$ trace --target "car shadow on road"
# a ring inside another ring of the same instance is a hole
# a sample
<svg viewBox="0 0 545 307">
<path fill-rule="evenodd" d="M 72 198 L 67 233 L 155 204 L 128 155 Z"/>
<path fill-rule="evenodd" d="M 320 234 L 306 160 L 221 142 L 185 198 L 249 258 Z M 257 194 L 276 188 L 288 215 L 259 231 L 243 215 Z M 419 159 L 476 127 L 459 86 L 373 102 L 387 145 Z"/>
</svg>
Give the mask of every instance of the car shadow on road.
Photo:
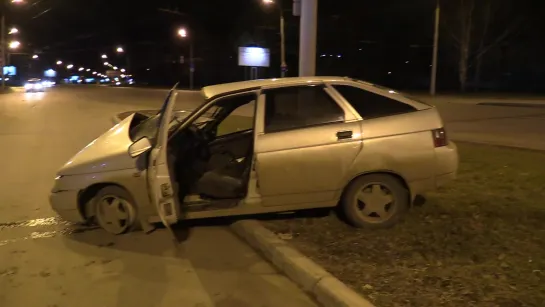
<svg viewBox="0 0 545 307">
<path fill-rule="evenodd" d="M 194 270 L 200 281 L 202 289 L 209 293 L 215 293 L 212 298 L 217 306 L 250 306 L 258 300 L 255 295 L 245 296 L 244 287 L 252 285 L 259 289 L 264 286 L 279 292 L 287 291 L 270 283 L 270 274 L 275 274 L 275 268 L 263 266 L 261 258 L 254 253 L 248 254 L 244 251 L 250 247 L 237 247 L 243 242 L 224 231 L 217 232 L 214 228 L 226 227 L 237 221 L 250 218 L 266 221 L 304 217 L 317 217 L 329 214 L 330 210 L 308 210 L 287 214 L 268 214 L 256 216 L 246 216 L 184 221 L 172 226 L 172 231 L 177 239 L 173 239 L 168 230 L 158 225 L 155 231 L 147 234 L 143 232 L 134 232 L 119 236 L 111 235 L 97 227 L 82 227 L 66 234 L 65 245 L 73 252 L 88 260 L 87 266 L 97 266 L 98 271 L 114 271 L 106 278 L 115 279 L 115 296 L 116 306 L 154 306 L 172 296 L 172 289 L 168 290 L 168 286 L 178 279 L 172 277 L 174 271 Z M 226 285 L 224 290 L 218 289 L 218 283 L 226 283 L 227 281 L 220 281 L 216 276 L 232 276 L 225 280 L 237 279 L 239 283 Z M 134 295 L 139 292 L 146 293 L 146 295 Z M 103 278 L 99 276 L 98 283 Z M 220 241 L 213 242 L 214 238 Z"/>
<path fill-rule="evenodd" d="M 122 236 L 115 236 L 107 233 L 100 228 L 79 228 L 75 231 L 67 235 L 64 241 L 66 247 L 88 261 L 83 265 L 85 270 L 93 270 L 94 274 L 88 277 L 94 279 L 93 283 L 105 282 L 117 288 L 117 291 L 108 291 L 116 296 L 108 299 L 116 302 L 114 306 L 137 306 L 148 307 L 155 306 L 164 299 L 167 290 L 164 284 L 168 284 L 169 276 L 167 270 L 167 263 L 176 259 L 176 250 L 171 242 L 167 240 L 162 240 L 162 236 L 147 236 L 143 233 L 132 233 Z M 137 293 L 147 293 L 142 295 Z"/>
</svg>

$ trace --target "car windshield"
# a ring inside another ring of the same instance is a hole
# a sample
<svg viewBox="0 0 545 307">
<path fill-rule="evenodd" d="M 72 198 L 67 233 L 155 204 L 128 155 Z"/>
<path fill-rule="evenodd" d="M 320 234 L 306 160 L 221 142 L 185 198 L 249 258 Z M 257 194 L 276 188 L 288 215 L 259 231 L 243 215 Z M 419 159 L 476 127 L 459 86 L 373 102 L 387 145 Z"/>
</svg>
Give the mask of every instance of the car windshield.
<svg viewBox="0 0 545 307">
<path fill-rule="evenodd" d="M 164 105 L 163 108 L 156 114 L 144 120 L 130 130 L 130 137 L 132 141 L 136 141 L 142 137 L 146 137 L 151 140 L 155 139 L 157 135 L 157 131 L 159 127 L 161 118 L 161 111 L 163 111 Z M 206 100 L 204 96 L 200 96 L 199 106 L 193 110 L 181 110 L 176 108 L 177 106 L 174 107 L 174 113 L 172 118 L 169 124 L 169 136 L 174 132 L 184 123 L 185 119 L 189 117 L 202 108 Z M 204 116 L 195 124 L 198 124 L 202 122 L 211 120 L 212 116 Z M 173 103 L 177 103 L 176 101 Z"/>
</svg>

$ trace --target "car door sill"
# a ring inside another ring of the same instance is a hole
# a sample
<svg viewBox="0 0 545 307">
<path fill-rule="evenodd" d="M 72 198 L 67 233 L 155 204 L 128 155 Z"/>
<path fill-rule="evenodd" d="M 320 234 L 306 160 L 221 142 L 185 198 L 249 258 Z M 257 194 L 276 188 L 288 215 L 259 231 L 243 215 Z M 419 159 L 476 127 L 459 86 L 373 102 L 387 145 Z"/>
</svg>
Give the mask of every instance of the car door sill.
<svg viewBox="0 0 545 307">
<path fill-rule="evenodd" d="M 185 198 L 182 206 L 186 212 L 195 212 L 216 210 L 229 209 L 236 207 L 240 203 L 241 199 L 240 198 L 226 199 L 203 199 L 196 195 L 190 195 Z"/>
</svg>

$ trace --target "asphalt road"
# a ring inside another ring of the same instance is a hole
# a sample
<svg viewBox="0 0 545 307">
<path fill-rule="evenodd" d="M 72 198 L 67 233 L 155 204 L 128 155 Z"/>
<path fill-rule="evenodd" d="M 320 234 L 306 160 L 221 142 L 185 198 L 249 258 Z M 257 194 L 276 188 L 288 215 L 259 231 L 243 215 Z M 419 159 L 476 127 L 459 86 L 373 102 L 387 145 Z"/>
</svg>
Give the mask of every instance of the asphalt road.
<svg viewBox="0 0 545 307">
<path fill-rule="evenodd" d="M 478 99 L 473 98 L 447 97 L 440 97 L 436 99 L 422 98 L 430 103 L 436 105 L 441 114 L 450 137 L 456 140 L 468 141 L 526 148 L 541 150 L 545 150 L 545 100 L 536 101 L 528 97 L 521 98 L 513 97 L 482 97 Z M 523 103 L 532 103 L 534 107 L 524 107 Z M 498 103 L 498 105 L 479 105 L 479 103 Z M 510 106 L 501 106 L 506 104 Z"/>
<path fill-rule="evenodd" d="M 133 233 L 121 236 L 111 236 L 99 229 L 80 229 L 59 220 L 49 207 L 47 198 L 57 169 L 81 148 L 112 126 L 111 117 L 117 113 L 132 110 L 159 108 L 166 94 L 166 90 L 129 89 L 79 86 L 57 88 L 43 94 L 27 94 L 20 92 L 0 96 L 0 159 L 1 163 L 0 190 L 0 307 L 29 306 L 37 307 L 88 306 L 223 306 L 227 307 L 264 306 L 316 306 L 313 302 L 292 283 L 241 241 L 224 226 L 210 225 L 191 227 L 187 241 L 175 246 L 166 230 L 159 230 L 151 234 Z M 199 94 L 182 92 L 179 97 L 184 109 L 195 107 L 199 101 Z"/>
<path fill-rule="evenodd" d="M 167 231 L 159 230 L 149 235 L 137 233 L 114 237 L 98 229 L 82 230 L 58 220 L 50 208 L 47 199 L 57 169 L 75 153 L 111 126 L 111 117 L 117 113 L 134 110 L 159 109 L 168 90 L 134 89 L 75 86 L 56 88 L 44 94 L 26 94 L 19 92 L 0 96 L 0 156 L 2 175 L 0 179 L 0 307 L 29 306 L 224 306 L 315 306 L 312 302 L 292 283 L 224 227 L 211 225 L 191 228 L 189 239 L 180 245 L 174 245 Z M 435 100 L 436 104 L 442 114 L 451 137 L 457 139 L 527 147 L 545 150 L 545 109 L 489 106 L 479 106 L 474 103 L 452 103 L 447 100 Z M 178 109 L 193 109 L 200 103 L 200 95 L 193 92 L 180 92 Z"/>
</svg>

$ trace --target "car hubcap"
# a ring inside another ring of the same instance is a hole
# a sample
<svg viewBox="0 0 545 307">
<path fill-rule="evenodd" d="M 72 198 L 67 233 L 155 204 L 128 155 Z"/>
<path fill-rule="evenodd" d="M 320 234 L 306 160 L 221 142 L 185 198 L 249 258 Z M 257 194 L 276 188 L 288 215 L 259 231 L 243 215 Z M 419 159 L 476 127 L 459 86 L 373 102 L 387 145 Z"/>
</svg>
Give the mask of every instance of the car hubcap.
<svg viewBox="0 0 545 307">
<path fill-rule="evenodd" d="M 127 231 L 134 221 L 134 211 L 130 203 L 123 199 L 113 195 L 109 195 L 101 198 L 98 202 L 96 215 L 98 222 L 102 228 L 111 233 L 115 234 L 119 234 Z"/>
<path fill-rule="evenodd" d="M 358 207 L 360 216 L 364 221 L 372 223 L 382 223 L 389 219 L 393 214 L 395 210 L 395 201 L 391 192 L 387 187 L 380 183 L 371 183 L 362 187 L 356 195 L 355 203 Z"/>
</svg>

